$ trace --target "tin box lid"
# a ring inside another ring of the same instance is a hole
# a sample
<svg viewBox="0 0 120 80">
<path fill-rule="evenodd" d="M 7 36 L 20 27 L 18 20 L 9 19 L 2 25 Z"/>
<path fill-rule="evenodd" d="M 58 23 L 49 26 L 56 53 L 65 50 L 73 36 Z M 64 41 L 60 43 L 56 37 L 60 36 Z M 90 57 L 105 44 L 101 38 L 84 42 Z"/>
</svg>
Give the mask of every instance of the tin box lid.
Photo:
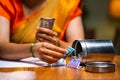
<svg viewBox="0 0 120 80">
<path fill-rule="evenodd" d="M 87 62 L 86 65 L 85 70 L 89 72 L 94 72 L 98 73 L 101 72 L 103 73 L 106 72 L 104 73 L 109 72 L 115 72 L 115 63 L 109 62 Z"/>
</svg>

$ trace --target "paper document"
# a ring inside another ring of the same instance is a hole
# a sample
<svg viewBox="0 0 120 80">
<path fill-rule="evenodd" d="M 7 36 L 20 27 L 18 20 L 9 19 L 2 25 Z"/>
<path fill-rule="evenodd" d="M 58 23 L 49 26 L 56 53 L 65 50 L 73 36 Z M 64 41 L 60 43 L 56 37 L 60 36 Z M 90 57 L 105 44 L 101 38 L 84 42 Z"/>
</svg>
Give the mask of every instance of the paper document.
<svg viewBox="0 0 120 80">
<path fill-rule="evenodd" d="M 0 60 L 0 68 L 2 68 L 9 67 L 7 68 L 14 67 L 38 67 L 47 66 L 49 64 L 47 63 L 42 61 L 38 58 L 29 57 L 29 58 L 22 59 L 19 61 L 12 61 L 8 60 L 10 61 L 6 60 Z"/>
</svg>

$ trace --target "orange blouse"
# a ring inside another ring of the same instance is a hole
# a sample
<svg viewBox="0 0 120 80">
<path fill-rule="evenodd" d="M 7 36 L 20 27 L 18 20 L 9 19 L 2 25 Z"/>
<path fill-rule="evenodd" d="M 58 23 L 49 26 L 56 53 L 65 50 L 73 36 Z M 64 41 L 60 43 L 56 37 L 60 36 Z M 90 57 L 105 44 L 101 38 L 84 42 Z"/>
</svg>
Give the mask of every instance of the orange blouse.
<svg viewBox="0 0 120 80">
<path fill-rule="evenodd" d="M 44 8 L 43 11 L 35 11 L 37 12 L 33 14 L 27 18 L 24 17 L 23 7 L 22 6 L 21 0 L 0 0 L 0 16 L 3 16 L 9 20 L 11 25 L 10 26 L 11 31 L 11 35 L 17 34 L 20 30 L 16 31 L 15 30 L 20 27 L 19 25 L 27 24 L 25 23 L 28 22 L 32 19 L 35 17 L 34 16 L 38 15 L 39 13 L 40 17 L 55 17 L 56 19 L 58 18 L 58 20 L 56 20 L 56 24 L 55 25 L 56 27 L 53 29 L 56 31 L 59 33 L 60 33 L 60 34 L 59 38 L 62 39 L 64 38 L 65 30 L 66 32 L 67 27 L 71 20 L 77 16 L 80 16 L 82 13 L 81 9 L 78 7 L 80 0 L 58 0 L 58 1 L 52 0 L 48 0 L 49 4 L 52 4 L 57 6 L 54 6 L 59 8 L 57 10 L 57 8 L 54 10 L 53 11 L 52 15 L 47 16 L 49 15 L 46 14 L 45 16 L 45 12 Z M 59 19 L 63 17 L 61 16 L 66 16 L 64 15 L 68 15 L 67 17 L 63 18 L 64 20 L 64 22 L 60 22 L 63 21 Z M 20 42 L 22 41 L 17 40 L 19 41 L 15 41 L 14 36 L 12 41 L 15 42 L 21 43 Z M 59 26 L 64 26 L 60 28 L 60 29 L 59 31 L 57 26 Z M 69 9 L 70 5 L 72 8 L 73 9 Z M 55 5 L 58 4 L 59 6 Z M 50 6 L 45 7 L 48 8 L 48 7 Z M 58 25 L 60 24 L 62 24 L 62 25 Z M 63 8 L 66 7 L 68 8 Z M 53 3 L 51 2 L 53 1 Z M 25 25 L 24 27 L 26 27 Z M 26 40 L 25 42 L 27 42 Z M 55 3 L 56 2 L 58 3 Z M 59 24 L 58 23 L 59 21 Z M 32 41 L 33 43 L 33 40 Z M 24 44 L 24 41 L 23 42 Z"/>
</svg>

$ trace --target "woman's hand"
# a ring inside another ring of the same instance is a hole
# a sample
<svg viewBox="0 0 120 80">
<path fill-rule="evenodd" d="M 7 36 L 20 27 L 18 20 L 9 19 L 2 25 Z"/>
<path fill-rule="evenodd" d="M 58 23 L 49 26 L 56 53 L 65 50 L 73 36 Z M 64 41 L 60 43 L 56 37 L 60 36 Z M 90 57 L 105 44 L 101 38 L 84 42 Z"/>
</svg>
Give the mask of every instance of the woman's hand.
<svg viewBox="0 0 120 80">
<path fill-rule="evenodd" d="M 39 42 L 34 44 L 36 45 L 33 47 L 33 51 L 36 57 L 40 58 L 41 60 L 47 62 L 48 63 L 52 63 L 57 62 L 60 58 L 64 57 L 64 56 L 68 51 L 65 49 L 61 48 L 49 43 L 45 42 Z"/>
<path fill-rule="evenodd" d="M 48 29 L 40 27 L 38 28 L 37 29 L 36 38 L 36 42 L 46 42 L 51 43 L 55 45 L 59 45 L 58 44 L 59 39 L 57 37 L 58 35 L 55 31 Z"/>
</svg>

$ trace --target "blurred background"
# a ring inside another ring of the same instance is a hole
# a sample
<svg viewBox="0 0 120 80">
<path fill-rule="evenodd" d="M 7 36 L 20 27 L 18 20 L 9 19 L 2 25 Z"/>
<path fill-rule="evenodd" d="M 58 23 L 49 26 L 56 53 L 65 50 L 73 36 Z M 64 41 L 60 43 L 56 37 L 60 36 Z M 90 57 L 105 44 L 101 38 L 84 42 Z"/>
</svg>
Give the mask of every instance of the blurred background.
<svg viewBox="0 0 120 80">
<path fill-rule="evenodd" d="M 83 0 L 84 3 L 82 7 L 83 11 L 83 13 L 82 17 L 85 30 L 85 38 L 88 39 L 107 39 L 112 40 L 115 47 L 115 52 L 116 54 L 120 54 L 120 0 Z"/>
</svg>

